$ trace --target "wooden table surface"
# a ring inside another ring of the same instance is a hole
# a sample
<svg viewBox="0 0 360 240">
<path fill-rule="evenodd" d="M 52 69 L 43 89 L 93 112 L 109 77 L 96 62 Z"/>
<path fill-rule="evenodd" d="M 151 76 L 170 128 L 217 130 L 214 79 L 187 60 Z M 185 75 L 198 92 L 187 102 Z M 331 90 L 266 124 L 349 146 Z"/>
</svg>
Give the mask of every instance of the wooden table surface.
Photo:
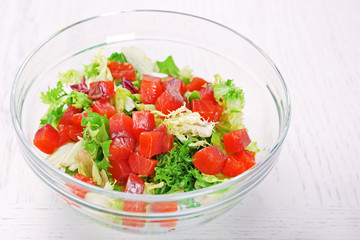
<svg viewBox="0 0 360 240">
<path fill-rule="evenodd" d="M 0 121 L 1 125 L 0 150 L 0 239 L 155 239 L 272 239 L 360 239 L 360 46 L 360 1 L 352 1 L 212 1 L 92 1 L 88 0 L 40 1 L 2 0 L 0 4 L 0 62 L 1 84 Z M 277 165 L 265 180 L 241 203 L 230 212 L 210 223 L 192 230 L 171 235 L 151 237 L 126 234 L 95 224 L 72 210 L 55 195 L 29 168 L 19 152 L 9 113 L 10 89 L 16 73 L 21 63 L 34 47 L 57 30 L 79 20 L 101 13 L 128 9 L 162 9 L 186 12 L 212 19 L 233 28 L 251 39 L 270 55 L 279 68 L 289 87 L 292 103 L 292 120 L 289 132 Z"/>
</svg>

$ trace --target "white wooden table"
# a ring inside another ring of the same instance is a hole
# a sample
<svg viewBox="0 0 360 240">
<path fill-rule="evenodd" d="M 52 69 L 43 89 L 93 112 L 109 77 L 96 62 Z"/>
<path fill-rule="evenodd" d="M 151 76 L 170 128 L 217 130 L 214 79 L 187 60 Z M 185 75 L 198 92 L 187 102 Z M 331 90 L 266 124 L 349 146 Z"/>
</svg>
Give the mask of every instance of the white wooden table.
<svg viewBox="0 0 360 240">
<path fill-rule="evenodd" d="M 0 5 L 0 97 L 0 130 L 0 239 L 154 239 L 150 237 L 126 234 L 97 225 L 74 212 L 32 173 L 20 154 L 15 139 L 9 112 L 10 90 L 15 74 L 21 63 L 33 48 L 55 31 L 81 19 L 105 12 L 138 8 L 145 9 L 163 9 L 186 12 L 212 19 L 229 26 L 247 36 L 266 51 L 278 66 L 288 84 L 292 100 L 292 123 L 278 163 L 266 179 L 240 204 L 224 216 L 204 226 L 169 236 L 156 236 L 157 239 L 243 239 L 360 239 L 360 42 L 360 1 L 210 1 L 92 1 L 88 0 L 44 1 L 1 0 Z"/>
</svg>

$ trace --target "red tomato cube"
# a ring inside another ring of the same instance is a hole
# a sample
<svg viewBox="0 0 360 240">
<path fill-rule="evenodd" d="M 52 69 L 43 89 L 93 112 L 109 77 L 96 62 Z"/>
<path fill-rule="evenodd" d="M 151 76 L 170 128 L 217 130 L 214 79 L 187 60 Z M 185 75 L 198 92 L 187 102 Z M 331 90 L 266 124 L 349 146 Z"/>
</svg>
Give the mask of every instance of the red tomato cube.
<svg viewBox="0 0 360 240">
<path fill-rule="evenodd" d="M 199 91 L 198 91 L 201 98 L 201 100 L 208 100 L 212 101 L 215 105 L 219 103 L 217 101 L 214 97 L 214 94 L 213 89 L 209 86 L 201 88 Z"/>
<path fill-rule="evenodd" d="M 131 171 L 128 165 L 127 160 L 128 159 L 110 159 L 109 157 L 111 167 L 107 168 L 110 174 L 111 173 L 113 178 L 116 180 L 116 184 L 120 186 L 124 185 L 128 178 Z"/>
<path fill-rule="evenodd" d="M 163 93 L 163 89 L 160 83 L 159 83 L 155 81 L 142 81 L 141 83 L 140 90 L 142 102 L 146 104 L 154 104 L 159 96 Z"/>
<path fill-rule="evenodd" d="M 193 112 L 197 112 L 206 120 L 210 122 L 215 122 L 219 121 L 220 118 L 223 110 L 223 106 L 216 104 L 209 100 L 203 100 L 195 99 L 191 101 L 191 108 Z"/>
<path fill-rule="evenodd" d="M 113 140 L 111 144 L 110 145 L 109 151 L 111 155 L 109 158 L 109 160 L 117 161 L 121 160 L 125 160 L 127 161 L 130 155 L 133 151 L 135 143 L 135 141 L 133 138 L 127 137 L 117 137 L 113 139 L 111 140 Z"/>
<path fill-rule="evenodd" d="M 130 173 L 127 179 L 127 180 L 124 191 L 125 193 L 136 194 L 142 194 L 144 190 L 145 186 L 145 185 L 142 179 L 137 176 L 136 174 L 132 173 Z"/>
<path fill-rule="evenodd" d="M 108 117 L 106 118 L 111 118 L 116 112 L 116 110 L 114 106 L 112 106 L 108 100 L 98 100 L 93 102 L 93 112 L 97 113 L 102 116 L 106 115 Z"/>
<path fill-rule="evenodd" d="M 58 147 L 59 147 L 70 141 L 71 139 L 68 132 L 68 125 L 66 125 L 62 124 L 57 126 L 58 130 L 59 138 Z"/>
<path fill-rule="evenodd" d="M 229 154 L 227 154 L 228 158 L 224 167 L 222 171 L 222 173 L 226 175 L 231 177 L 235 177 L 246 171 L 246 168 L 244 162 L 240 161 L 239 160 L 238 158 Z"/>
<path fill-rule="evenodd" d="M 70 120 L 72 125 L 76 125 L 81 126 L 81 123 L 84 116 L 85 118 L 89 115 L 84 111 L 81 113 L 77 113 L 73 115 L 72 115 Z"/>
<path fill-rule="evenodd" d="M 203 79 L 198 77 L 194 77 L 190 83 L 186 85 L 187 90 L 192 92 L 193 91 L 197 90 L 197 91 L 201 89 L 201 87 L 205 85 L 206 84 L 208 84 L 208 82 Z"/>
<path fill-rule="evenodd" d="M 144 74 L 142 77 L 142 83 L 144 82 L 148 83 L 152 83 L 155 82 L 161 84 L 161 78 L 159 77 L 157 77 L 149 75 Z"/>
<path fill-rule="evenodd" d="M 89 184 L 94 185 L 95 185 L 96 182 L 93 180 L 93 178 L 88 177 L 78 173 L 73 177 L 75 178 Z"/>
<path fill-rule="evenodd" d="M 154 114 L 153 114 L 148 110 L 144 110 L 146 111 L 134 111 L 132 114 L 133 123 L 133 127 L 134 133 L 137 139 L 139 138 L 140 133 L 146 131 L 150 131 L 154 129 L 156 127 Z"/>
<path fill-rule="evenodd" d="M 228 133 L 223 136 L 223 140 L 225 148 L 228 153 L 234 153 L 239 152 L 246 148 L 250 143 L 251 141 L 245 128 L 241 129 L 234 131 Z"/>
<path fill-rule="evenodd" d="M 70 124 L 72 125 L 64 125 L 62 124 L 58 126 L 59 139 L 58 146 L 62 146 L 63 145 L 71 140 L 78 142 L 83 136 L 83 127 L 76 125 Z"/>
<path fill-rule="evenodd" d="M 131 153 L 129 158 L 128 161 L 130 169 L 133 173 L 136 173 L 142 175 L 149 175 L 153 173 L 154 172 L 154 168 L 158 162 L 157 160 L 150 159 L 139 155 L 138 153 Z"/>
<path fill-rule="evenodd" d="M 111 73 L 113 78 L 120 79 L 125 78 L 129 80 L 136 80 L 136 74 L 135 70 L 131 64 L 130 63 L 122 62 L 111 61 L 108 63 L 108 67 Z"/>
<path fill-rule="evenodd" d="M 172 89 L 177 91 L 180 92 L 181 95 L 185 95 L 184 94 L 187 90 L 185 85 L 183 81 L 180 79 L 170 76 L 168 76 L 162 84 L 164 91 L 166 91 L 168 89 Z"/>
<path fill-rule="evenodd" d="M 255 152 L 249 151 L 248 151 L 244 149 L 244 150 L 241 151 L 236 153 L 235 155 L 239 161 L 243 162 L 247 171 L 249 169 L 252 167 L 256 164 L 255 159 Z"/>
<path fill-rule="evenodd" d="M 98 99 L 105 100 L 109 99 L 115 95 L 114 87 L 114 83 L 111 81 L 98 81 L 90 84 L 89 95 L 88 93 L 88 98 L 94 100 Z"/>
<path fill-rule="evenodd" d="M 165 135 L 167 132 L 167 128 L 165 124 L 161 124 L 160 126 L 155 128 L 154 130 L 153 128 L 153 131 L 158 132 L 163 132 Z"/>
<path fill-rule="evenodd" d="M 186 104 L 186 99 L 177 91 L 176 90 L 168 89 L 167 91 L 163 92 L 157 100 L 156 99 L 155 105 L 156 109 L 160 111 L 165 114 L 169 114 L 168 113 L 177 109 L 184 105 L 185 102 Z"/>
<path fill-rule="evenodd" d="M 162 149 L 165 135 L 163 132 L 157 132 L 151 131 L 153 132 L 143 132 L 140 134 L 139 141 L 139 146 L 138 153 L 142 156 L 149 158 L 150 158 L 155 155 L 158 154 L 162 153 Z"/>
<path fill-rule="evenodd" d="M 193 163 L 197 169 L 199 169 L 202 173 L 206 174 L 213 175 L 220 173 L 223 169 L 225 165 L 227 158 L 221 151 L 218 147 L 214 146 L 210 146 L 205 148 L 204 148 L 195 153 L 193 157 L 191 158 L 195 159 Z"/>
<path fill-rule="evenodd" d="M 52 154 L 58 146 L 59 139 L 59 135 L 56 129 L 49 124 L 46 124 L 38 130 L 35 135 L 33 142 L 36 147 L 43 152 L 48 154 Z"/>
<path fill-rule="evenodd" d="M 71 124 L 71 117 L 75 114 L 82 112 L 82 109 L 80 108 L 76 108 L 74 107 L 70 104 L 66 110 L 63 115 L 60 119 L 58 125 L 65 124 Z"/>
<path fill-rule="evenodd" d="M 173 147 L 174 141 L 173 134 L 166 134 L 164 140 L 164 142 L 162 148 L 162 153 L 165 153 L 170 151 Z"/>
<path fill-rule="evenodd" d="M 133 122 L 132 118 L 128 116 L 123 113 L 118 113 L 111 117 L 109 123 L 110 128 L 110 132 L 111 138 L 114 138 L 118 136 L 126 136 L 134 138 L 133 126 Z"/>
</svg>

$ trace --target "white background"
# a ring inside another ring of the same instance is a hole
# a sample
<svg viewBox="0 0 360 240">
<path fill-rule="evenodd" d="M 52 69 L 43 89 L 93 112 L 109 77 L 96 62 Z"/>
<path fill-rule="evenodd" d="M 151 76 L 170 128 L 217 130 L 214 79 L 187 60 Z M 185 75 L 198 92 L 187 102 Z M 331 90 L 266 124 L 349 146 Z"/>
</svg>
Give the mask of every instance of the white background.
<svg viewBox="0 0 360 240">
<path fill-rule="evenodd" d="M 92 1 L 88 0 L 42 1 L 1 0 L 0 5 L 0 131 L 0 239 L 155 239 L 264 239 L 360 239 L 360 76 L 360 1 L 355 1 L 202 1 Z M 17 70 L 22 62 L 34 47 L 56 31 L 74 22 L 100 13 L 137 8 L 144 9 L 163 9 L 186 12 L 212 19 L 233 28 L 252 40 L 270 55 L 279 68 L 287 83 L 291 96 L 293 113 L 290 129 L 277 165 L 265 180 L 241 203 L 230 212 L 204 226 L 185 232 L 164 236 L 151 237 L 126 234 L 100 226 L 73 211 L 33 174 L 19 153 L 9 113 L 10 89 Z"/>
</svg>

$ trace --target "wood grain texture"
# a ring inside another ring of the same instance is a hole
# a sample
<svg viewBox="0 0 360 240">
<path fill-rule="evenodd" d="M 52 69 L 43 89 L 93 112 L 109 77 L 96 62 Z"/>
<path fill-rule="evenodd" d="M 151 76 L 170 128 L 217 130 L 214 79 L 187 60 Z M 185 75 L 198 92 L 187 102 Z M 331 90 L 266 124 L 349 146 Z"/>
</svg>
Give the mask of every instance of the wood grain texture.
<svg viewBox="0 0 360 240">
<path fill-rule="evenodd" d="M 1 85 L 0 120 L 2 124 L 0 142 L 0 198 L 0 239 L 102 239 L 154 239 L 152 237 L 124 234 L 98 225 L 74 212 L 58 199 L 54 193 L 32 173 L 19 152 L 13 131 L 9 111 L 10 89 L 17 70 L 21 63 L 34 47 L 54 32 L 74 22 L 100 13 L 138 8 L 145 9 L 165 9 L 190 13 L 218 21 L 240 32 L 251 39 L 270 55 L 279 68 L 287 82 L 291 96 L 293 112 L 291 126 L 278 163 L 269 175 L 245 200 L 224 216 L 206 225 L 189 231 L 167 236 L 156 236 L 157 239 L 204 239 L 360 239 L 360 233 L 360 126 L 360 43 L 360 1 L 339 1 L 225 1 L 164 1 L 103 1 L 83 0 L 47 1 L 43 0 L 25 1 L 2 0 L 0 4 L 0 59 Z"/>
</svg>

